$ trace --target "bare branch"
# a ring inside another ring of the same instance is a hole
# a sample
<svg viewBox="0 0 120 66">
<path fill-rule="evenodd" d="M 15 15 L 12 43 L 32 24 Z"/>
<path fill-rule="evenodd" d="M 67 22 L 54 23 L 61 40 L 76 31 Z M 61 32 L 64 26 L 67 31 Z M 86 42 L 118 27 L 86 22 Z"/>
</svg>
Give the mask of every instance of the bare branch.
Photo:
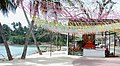
<svg viewBox="0 0 120 66">
<path fill-rule="evenodd" d="M 83 2 L 79 0 L 77 1 L 79 2 L 81 9 L 81 11 L 83 11 L 85 15 L 86 15 L 88 19 L 90 19 L 90 15 L 89 14 L 85 8 L 84 6 L 84 2 Z"/>
<path fill-rule="evenodd" d="M 109 14 L 112 8 L 115 3 L 116 2 L 114 2 L 111 0 L 102 0 L 102 3 L 101 3 L 97 1 L 95 2 L 98 3 L 99 7 L 99 11 L 98 18 L 100 18 L 101 20 L 102 16 L 106 14 L 106 16 Z M 106 4 L 112 4 L 109 6 L 109 10 L 104 14 L 103 11 L 104 11 L 106 6 L 108 5 Z M 102 15 L 102 14 L 103 14 L 103 15 Z"/>
</svg>

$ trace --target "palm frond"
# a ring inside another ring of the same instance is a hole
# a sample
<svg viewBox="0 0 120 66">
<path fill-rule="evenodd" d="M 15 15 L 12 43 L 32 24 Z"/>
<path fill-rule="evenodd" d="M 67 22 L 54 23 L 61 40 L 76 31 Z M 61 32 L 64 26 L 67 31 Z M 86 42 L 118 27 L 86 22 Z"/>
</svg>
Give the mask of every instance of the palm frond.
<svg viewBox="0 0 120 66">
<path fill-rule="evenodd" d="M 0 11 L 4 14 L 2 15 L 7 15 L 9 12 L 10 11 L 14 12 L 14 14 L 17 7 L 15 4 L 15 2 L 13 2 L 10 0 L 0 0 Z"/>
</svg>

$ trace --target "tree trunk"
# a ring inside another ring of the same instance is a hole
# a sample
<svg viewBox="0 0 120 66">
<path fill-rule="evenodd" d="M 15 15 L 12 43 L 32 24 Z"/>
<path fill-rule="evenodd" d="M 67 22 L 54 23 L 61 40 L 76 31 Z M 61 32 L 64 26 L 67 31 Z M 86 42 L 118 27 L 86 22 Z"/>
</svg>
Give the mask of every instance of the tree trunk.
<svg viewBox="0 0 120 66">
<path fill-rule="evenodd" d="M 40 50 L 39 45 L 38 45 L 35 37 L 33 31 L 31 31 L 34 42 L 38 50 L 38 52 L 41 56 L 42 55 L 42 51 Z M 24 13 L 26 19 L 29 25 L 30 25 L 30 22 L 28 18 L 23 5 L 21 1 L 21 3 L 22 9 Z"/>
<path fill-rule="evenodd" d="M 32 31 L 32 36 L 35 44 L 38 50 L 39 55 L 42 55 L 42 52 L 39 47 L 39 44 L 38 44 L 34 35 Z"/>
<path fill-rule="evenodd" d="M 50 48 L 50 56 L 52 56 L 52 44 L 53 36 L 51 31 L 50 36 L 50 41 L 51 39 Z"/>
<path fill-rule="evenodd" d="M 56 35 L 56 50 L 58 50 L 58 32 Z"/>
<path fill-rule="evenodd" d="M 59 45 L 60 49 L 61 52 L 61 45 Z"/>
<path fill-rule="evenodd" d="M 25 44 L 24 49 L 22 54 L 21 59 L 25 59 L 26 57 L 27 49 L 29 40 L 30 34 L 32 30 L 34 22 L 32 20 L 30 27 L 28 31 L 27 31 Z"/>
<path fill-rule="evenodd" d="M 13 60 L 9 47 L 9 44 L 8 46 L 7 41 L 5 37 L 1 23 L 0 21 L 0 33 L 2 38 L 4 42 L 4 45 L 7 53 L 8 59 L 9 60 Z"/>
</svg>

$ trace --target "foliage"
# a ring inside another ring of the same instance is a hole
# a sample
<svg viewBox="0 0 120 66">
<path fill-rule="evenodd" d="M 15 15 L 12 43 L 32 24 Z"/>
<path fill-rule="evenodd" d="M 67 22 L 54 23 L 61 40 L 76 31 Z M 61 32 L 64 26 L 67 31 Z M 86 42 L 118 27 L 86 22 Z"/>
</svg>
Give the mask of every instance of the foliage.
<svg viewBox="0 0 120 66">
<path fill-rule="evenodd" d="M 0 35 L 0 43 L 3 43 L 2 37 Z"/>
<path fill-rule="evenodd" d="M 7 37 L 7 41 L 12 42 L 14 44 L 21 44 L 21 45 L 25 43 L 25 36 L 28 29 L 29 28 L 25 26 L 21 26 L 23 25 L 19 22 L 14 22 L 11 24 L 13 27 L 13 29 L 11 29 L 8 25 L 4 24 L 3 23 L 3 27 L 6 37 Z M 66 39 L 67 36 L 63 34 L 51 32 L 48 30 L 44 29 L 40 27 L 38 27 L 35 25 L 33 29 L 34 35 L 35 33 L 36 40 L 39 42 L 49 42 L 53 44 L 59 43 L 57 44 L 62 45 L 66 45 L 66 41 L 67 37 Z M 32 36 L 31 36 L 29 40 L 29 42 L 33 43 L 34 42 Z M 72 41 L 72 37 L 70 35 L 70 41 Z M 58 38 L 57 42 L 56 40 L 56 35 Z"/>
<path fill-rule="evenodd" d="M 0 0 L 0 11 L 2 11 L 3 15 L 7 15 L 9 11 L 15 12 L 15 11 L 17 7 L 17 6 L 14 1 L 10 0 Z"/>
<path fill-rule="evenodd" d="M 11 35 L 12 31 L 8 25 L 4 24 L 3 23 L 3 28 L 6 39 L 7 40 L 8 40 L 10 35 Z"/>
<path fill-rule="evenodd" d="M 54 34 L 52 37 L 53 37 L 52 42 L 54 45 L 66 45 L 66 38 L 67 36 L 63 34 L 55 33 Z M 58 37 L 56 37 L 56 36 L 57 36 Z M 56 39 L 57 38 L 57 41 Z"/>
<path fill-rule="evenodd" d="M 21 35 L 17 35 L 19 36 L 10 36 L 9 40 L 7 41 L 14 43 L 15 44 L 19 44 L 23 45 L 25 42 L 25 38 Z"/>
<path fill-rule="evenodd" d="M 17 23 L 13 22 L 12 24 L 14 29 L 12 30 L 8 25 L 4 24 L 2 25 L 3 27 L 4 33 L 6 37 L 7 41 L 11 42 L 15 44 L 24 44 L 25 40 L 24 36 L 25 38 L 25 33 L 26 33 L 28 29 L 25 25 L 23 28 L 20 22 Z"/>
</svg>

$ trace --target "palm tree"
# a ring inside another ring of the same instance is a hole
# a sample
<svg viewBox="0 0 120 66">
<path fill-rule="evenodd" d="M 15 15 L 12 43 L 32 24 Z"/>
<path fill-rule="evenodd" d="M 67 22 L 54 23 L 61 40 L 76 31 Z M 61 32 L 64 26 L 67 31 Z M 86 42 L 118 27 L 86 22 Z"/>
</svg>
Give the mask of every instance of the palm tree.
<svg viewBox="0 0 120 66">
<path fill-rule="evenodd" d="M 10 51 L 9 46 L 5 37 L 1 23 L 0 21 L 0 33 L 4 43 L 7 54 L 9 60 L 12 60 L 13 59 Z"/>
<path fill-rule="evenodd" d="M 31 26 L 25 11 L 25 13 L 24 6 L 23 6 L 23 3 L 21 2 L 21 5 L 28 23 L 30 26 L 30 27 L 26 35 L 26 42 L 25 42 L 25 46 L 24 46 L 23 54 L 22 54 L 21 59 L 25 59 L 26 56 L 26 52 L 27 52 L 27 45 L 28 45 L 28 40 L 30 36 L 30 33 L 32 33 L 33 39 L 34 39 L 36 45 L 40 55 L 43 53 L 40 51 L 38 44 L 36 43 L 36 40 L 34 35 L 32 31 L 32 29 L 34 24 L 34 18 L 36 14 L 37 13 L 36 10 L 34 11 L 34 16 L 33 16 L 33 19 L 32 18 L 31 25 Z M 38 5 L 39 4 L 39 1 L 36 0 L 36 1 L 35 0 L 33 5 L 35 9 L 38 9 L 38 6 L 40 6 Z M 42 0 L 42 1 L 47 1 L 47 0 Z M 52 1 L 52 0 L 49 0 L 49 1 Z M 45 6 L 46 7 L 46 6 Z M 38 10 L 37 10 L 38 11 Z"/>
<path fill-rule="evenodd" d="M 25 59 L 26 56 L 26 53 L 27 53 L 28 39 L 29 39 L 30 35 L 32 33 L 32 36 L 37 47 L 39 54 L 42 55 L 42 53 L 41 50 L 39 49 L 39 46 L 36 40 L 36 38 L 35 38 L 34 33 L 32 32 L 32 29 L 34 25 L 34 19 L 32 19 L 31 24 L 28 18 L 24 8 L 22 1 L 21 4 L 24 14 L 29 25 L 30 25 L 30 27 L 26 35 L 26 41 L 25 41 L 25 46 L 24 46 L 24 49 L 22 54 L 21 59 Z M 34 11 L 34 14 L 36 15 L 36 12 Z M 38 6 L 34 8 L 37 8 Z M 38 1 L 35 1 L 38 2 Z M 33 5 L 34 5 L 34 4 Z M 34 18 L 34 17 L 33 18 Z"/>
<path fill-rule="evenodd" d="M 2 11 L 3 15 L 7 15 L 10 10 L 14 12 L 15 12 L 16 7 L 13 1 L 12 3 L 10 0 L 0 0 L 0 10 Z M 7 53 L 8 59 L 8 60 L 12 60 L 13 59 L 10 51 L 9 46 L 7 43 L 7 41 L 5 37 L 4 32 L 0 21 L 0 33 L 4 42 L 5 48 Z"/>
</svg>

